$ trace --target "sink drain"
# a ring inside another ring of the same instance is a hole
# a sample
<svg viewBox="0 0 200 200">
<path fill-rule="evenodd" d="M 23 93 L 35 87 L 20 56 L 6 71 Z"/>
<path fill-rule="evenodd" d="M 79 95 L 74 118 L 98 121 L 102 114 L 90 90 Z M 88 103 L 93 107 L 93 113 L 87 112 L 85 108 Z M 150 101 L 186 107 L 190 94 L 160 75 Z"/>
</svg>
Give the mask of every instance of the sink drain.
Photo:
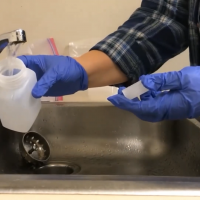
<svg viewBox="0 0 200 200">
<path fill-rule="evenodd" d="M 55 174 L 53 175 L 60 174 L 64 175 L 69 174 L 67 175 L 78 173 L 79 170 L 80 172 L 80 167 L 76 165 L 60 164 L 48 164 L 46 165 L 41 167 L 34 170 L 34 173 L 37 174 Z"/>
</svg>

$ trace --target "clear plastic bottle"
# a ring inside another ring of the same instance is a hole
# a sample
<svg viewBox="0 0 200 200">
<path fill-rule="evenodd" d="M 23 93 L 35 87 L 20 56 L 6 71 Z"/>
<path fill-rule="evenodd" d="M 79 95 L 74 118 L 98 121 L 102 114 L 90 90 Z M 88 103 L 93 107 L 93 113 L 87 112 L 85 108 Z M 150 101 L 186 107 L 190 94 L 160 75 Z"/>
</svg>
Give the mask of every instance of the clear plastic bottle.
<svg viewBox="0 0 200 200">
<path fill-rule="evenodd" d="M 33 88 L 37 81 L 35 72 L 27 68 L 21 60 L 17 58 L 12 57 L 8 57 L 0 62 L 0 116 L 2 124 L 4 127 L 14 131 L 21 132 L 23 133 L 28 132 L 38 115 L 41 108 L 41 100 L 33 98 L 31 92 Z"/>
</svg>

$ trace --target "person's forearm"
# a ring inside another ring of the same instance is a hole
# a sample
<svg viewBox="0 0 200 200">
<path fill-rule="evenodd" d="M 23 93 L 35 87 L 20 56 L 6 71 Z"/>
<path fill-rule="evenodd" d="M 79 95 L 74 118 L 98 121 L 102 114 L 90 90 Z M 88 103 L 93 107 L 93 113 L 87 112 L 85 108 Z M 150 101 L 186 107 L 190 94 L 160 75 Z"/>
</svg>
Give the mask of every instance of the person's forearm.
<svg viewBox="0 0 200 200">
<path fill-rule="evenodd" d="M 97 87 L 112 85 L 123 83 L 127 81 L 128 79 L 126 76 L 116 65 L 106 54 L 100 51 L 93 50 L 77 58 L 75 58 L 83 67 L 86 71 L 88 75 L 88 79 L 89 83 L 88 88 Z"/>
</svg>

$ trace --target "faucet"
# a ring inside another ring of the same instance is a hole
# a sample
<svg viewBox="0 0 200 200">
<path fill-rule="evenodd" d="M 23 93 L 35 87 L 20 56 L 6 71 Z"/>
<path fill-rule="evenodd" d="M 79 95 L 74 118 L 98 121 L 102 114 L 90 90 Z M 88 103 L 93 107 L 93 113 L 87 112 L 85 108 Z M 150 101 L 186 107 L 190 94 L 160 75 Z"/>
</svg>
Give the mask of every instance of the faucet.
<svg viewBox="0 0 200 200">
<path fill-rule="evenodd" d="M 0 54 L 3 50 L 3 49 L 9 45 L 15 45 L 20 43 L 24 43 L 28 40 L 26 40 L 26 35 L 25 31 L 21 29 L 18 29 L 7 33 L 1 34 L 0 35 Z"/>
</svg>

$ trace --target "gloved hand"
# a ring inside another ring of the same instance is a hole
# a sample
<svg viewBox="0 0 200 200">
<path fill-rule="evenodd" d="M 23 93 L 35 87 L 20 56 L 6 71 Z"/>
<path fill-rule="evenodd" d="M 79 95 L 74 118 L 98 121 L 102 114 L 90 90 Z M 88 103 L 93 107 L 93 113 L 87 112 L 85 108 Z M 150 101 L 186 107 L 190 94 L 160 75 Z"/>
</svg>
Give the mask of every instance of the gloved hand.
<svg viewBox="0 0 200 200">
<path fill-rule="evenodd" d="M 67 95 L 75 93 L 80 90 L 86 90 L 88 87 L 88 77 L 86 72 L 84 69 L 77 61 L 70 57 L 62 56 L 53 56 L 39 55 L 37 56 L 19 56 L 18 58 L 22 60 L 26 66 L 28 68 L 32 70 L 36 73 L 37 79 L 38 81 L 32 91 L 33 97 L 38 98 L 45 96 L 60 96 Z"/>
<path fill-rule="evenodd" d="M 107 99 L 117 107 L 131 112 L 141 119 L 145 121 L 154 122 L 165 120 L 173 120 L 189 118 L 195 118 L 200 116 L 200 67 L 185 67 L 181 71 L 175 72 L 161 73 L 148 75 L 139 77 L 145 87 L 149 89 L 149 91 L 141 96 L 141 101 L 137 98 L 130 100 L 123 96 L 122 89 L 124 88 L 119 88 L 119 94 L 110 97 Z"/>
</svg>

